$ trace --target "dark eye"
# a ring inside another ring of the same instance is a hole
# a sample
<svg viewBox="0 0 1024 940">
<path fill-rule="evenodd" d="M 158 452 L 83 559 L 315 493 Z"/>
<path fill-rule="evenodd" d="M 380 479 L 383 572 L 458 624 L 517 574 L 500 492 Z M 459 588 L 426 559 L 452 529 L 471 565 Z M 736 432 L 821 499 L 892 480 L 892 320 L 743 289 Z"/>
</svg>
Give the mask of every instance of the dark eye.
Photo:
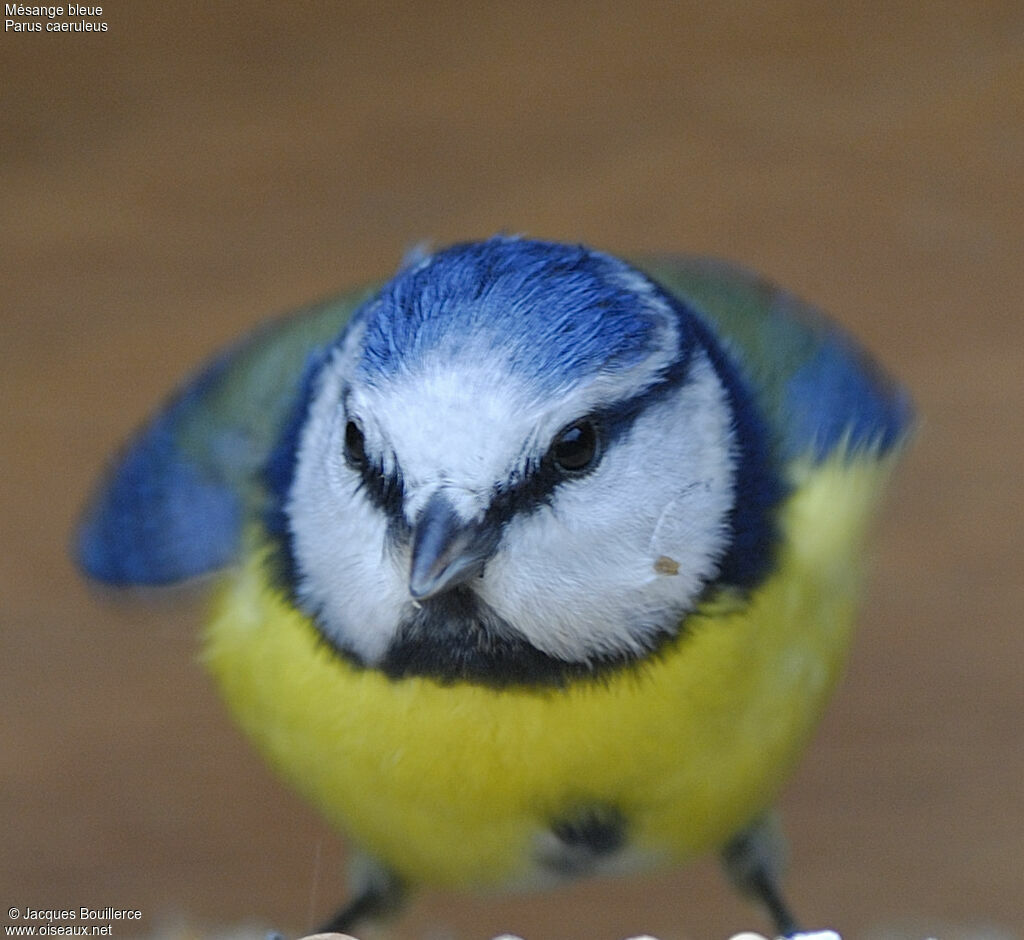
<svg viewBox="0 0 1024 940">
<path fill-rule="evenodd" d="M 597 461 L 599 454 L 599 435 L 594 422 L 588 419 L 583 419 L 564 428 L 555 438 L 548 453 L 555 466 L 567 473 L 580 473 L 591 468 Z"/>
<path fill-rule="evenodd" d="M 351 466 L 358 469 L 364 467 L 366 460 L 364 433 L 354 421 L 348 421 L 345 428 L 344 445 L 345 458 Z"/>
</svg>

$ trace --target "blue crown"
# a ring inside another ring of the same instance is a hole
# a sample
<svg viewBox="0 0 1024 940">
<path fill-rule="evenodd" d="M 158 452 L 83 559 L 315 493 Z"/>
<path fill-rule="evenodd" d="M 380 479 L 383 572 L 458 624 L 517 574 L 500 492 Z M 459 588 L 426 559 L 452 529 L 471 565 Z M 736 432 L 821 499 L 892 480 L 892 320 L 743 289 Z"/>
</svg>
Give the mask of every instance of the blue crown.
<svg viewBox="0 0 1024 940">
<path fill-rule="evenodd" d="M 361 313 L 366 326 L 359 376 L 369 383 L 415 366 L 434 352 L 453 360 L 461 354 L 495 354 L 510 371 L 544 391 L 552 391 L 571 381 L 608 369 L 627 368 L 645 359 L 658 346 L 670 308 L 650 282 L 623 262 L 585 247 L 508 237 L 495 237 L 483 242 L 458 244 L 399 274 Z M 638 294 L 646 293 L 650 303 L 638 303 Z"/>
</svg>

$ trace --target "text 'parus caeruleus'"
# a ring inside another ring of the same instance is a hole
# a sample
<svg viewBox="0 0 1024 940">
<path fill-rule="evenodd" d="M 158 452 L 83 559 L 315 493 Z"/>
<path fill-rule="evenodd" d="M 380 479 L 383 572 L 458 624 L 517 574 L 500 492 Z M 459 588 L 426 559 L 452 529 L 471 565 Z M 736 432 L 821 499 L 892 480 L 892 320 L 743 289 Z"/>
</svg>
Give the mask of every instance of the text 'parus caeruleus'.
<svg viewBox="0 0 1024 940">
<path fill-rule="evenodd" d="M 339 930 L 395 906 L 409 886 L 530 887 L 563 878 L 675 863 L 718 850 L 738 887 L 762 901 L 780 933 L 796 927 L 778 889 L 778 845 L 769 812 L 828 699 L 844 658 L 860 580 L 863 532 L 911 423 L 908 399 L 842 332 L 802 302 L 733 266 L 703 259 L 652 259 L 633 265 L 581 246 L 499 237 L 416 257 L 385 285 L 353 292 L 266 326 L 210 363 L 129 443 L 86 513 L 76 544 L 80 564 L 91 577 L 114 584 L 164 584 L 219 570 L 202 654 L 236 719 L 276 768 L 344 833 L 362 857 L 352 899 L 327 926 Z"/>
</svg>

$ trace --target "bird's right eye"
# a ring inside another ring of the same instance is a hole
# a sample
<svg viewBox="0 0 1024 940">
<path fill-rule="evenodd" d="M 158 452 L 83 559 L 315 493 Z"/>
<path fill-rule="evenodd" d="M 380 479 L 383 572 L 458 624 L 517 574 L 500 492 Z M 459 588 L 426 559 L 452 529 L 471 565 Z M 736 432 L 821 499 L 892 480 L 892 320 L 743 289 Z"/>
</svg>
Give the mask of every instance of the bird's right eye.
<svg viewBox="0 0 1024 940">
<path fill-rule="evenodd" d="M 571 475 L 578 475 L 587 471 L 595 465 L 600 456 L 600 437 L 594 421 L 590 419 L 582 419 L 562 429 L 556 437 L 548 452 L 549 457 L 557 468 L 564 473 Z"/>
<path fill-rule="evenodd" d="M 362 469 L 366 463 L 365 440 L 363 432 L 356 422 L 349 420 L 346 425 L 344 437 L 344 454 L 349 465 L 356 469 Z"/>
</svg>

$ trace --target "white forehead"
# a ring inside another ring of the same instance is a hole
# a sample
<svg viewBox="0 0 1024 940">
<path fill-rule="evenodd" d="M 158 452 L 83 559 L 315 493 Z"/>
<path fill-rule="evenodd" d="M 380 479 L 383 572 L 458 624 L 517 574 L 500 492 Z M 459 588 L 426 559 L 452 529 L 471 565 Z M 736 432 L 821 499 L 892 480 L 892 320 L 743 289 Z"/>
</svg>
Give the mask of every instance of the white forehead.
<svg viewBox="0 0 1024 940">
<path fill-rule="evenodd" d="M 538 439 L 548 430 L 545 411 L 522 382 L 483 363 L 473 364 L 462 361 L 457 366 L 426 363 L 414 373 L 401 373 L 382 385 L 352 387 L 348 402 L 349 412 L 362 425 L 370 451 L 383 459 L 387 470 L 393 461 L 398 465 L 406 494 L 405 513 L 412 519 L 435 488 L 446 487 L 458 511 L 468 520 L 485 510 L 496 484 L 509 478 L 524 461 L 527 453 L 541 446 Z"/>
<path fill-rule="evenodd" d="M 443 486 L 456 509 L 467 521 L 485 511 L 496 488 L 522 475 L 528 459 L 538 459 L 562 427 L 607 404 L 631 398 L 657 381 L 679 353 L 679 325 L 671 311 L 649 301 L 657 317 L 656 339 L 647 356 L 624 367 L 621 363 L 580 374 L 547 375 L 542 383 L 527 370 L 517 369 L 515 356 L 488 329 L 468 330 L 433 349 L 404 360 L 399 368 L 367 375 L 362 360 L 366 323 L 356 321 L 330 360 L 319 393 L 321 416 L 338 407 L 342 393 L 347 412 L 337 415 L 342 421 L 355 420 L 362 428 L 370 458 L 381 461 L 386 472 L 398 471 L 402 478 L 407 519 L 411 522 L 434 490 Z"/>
</svg>

